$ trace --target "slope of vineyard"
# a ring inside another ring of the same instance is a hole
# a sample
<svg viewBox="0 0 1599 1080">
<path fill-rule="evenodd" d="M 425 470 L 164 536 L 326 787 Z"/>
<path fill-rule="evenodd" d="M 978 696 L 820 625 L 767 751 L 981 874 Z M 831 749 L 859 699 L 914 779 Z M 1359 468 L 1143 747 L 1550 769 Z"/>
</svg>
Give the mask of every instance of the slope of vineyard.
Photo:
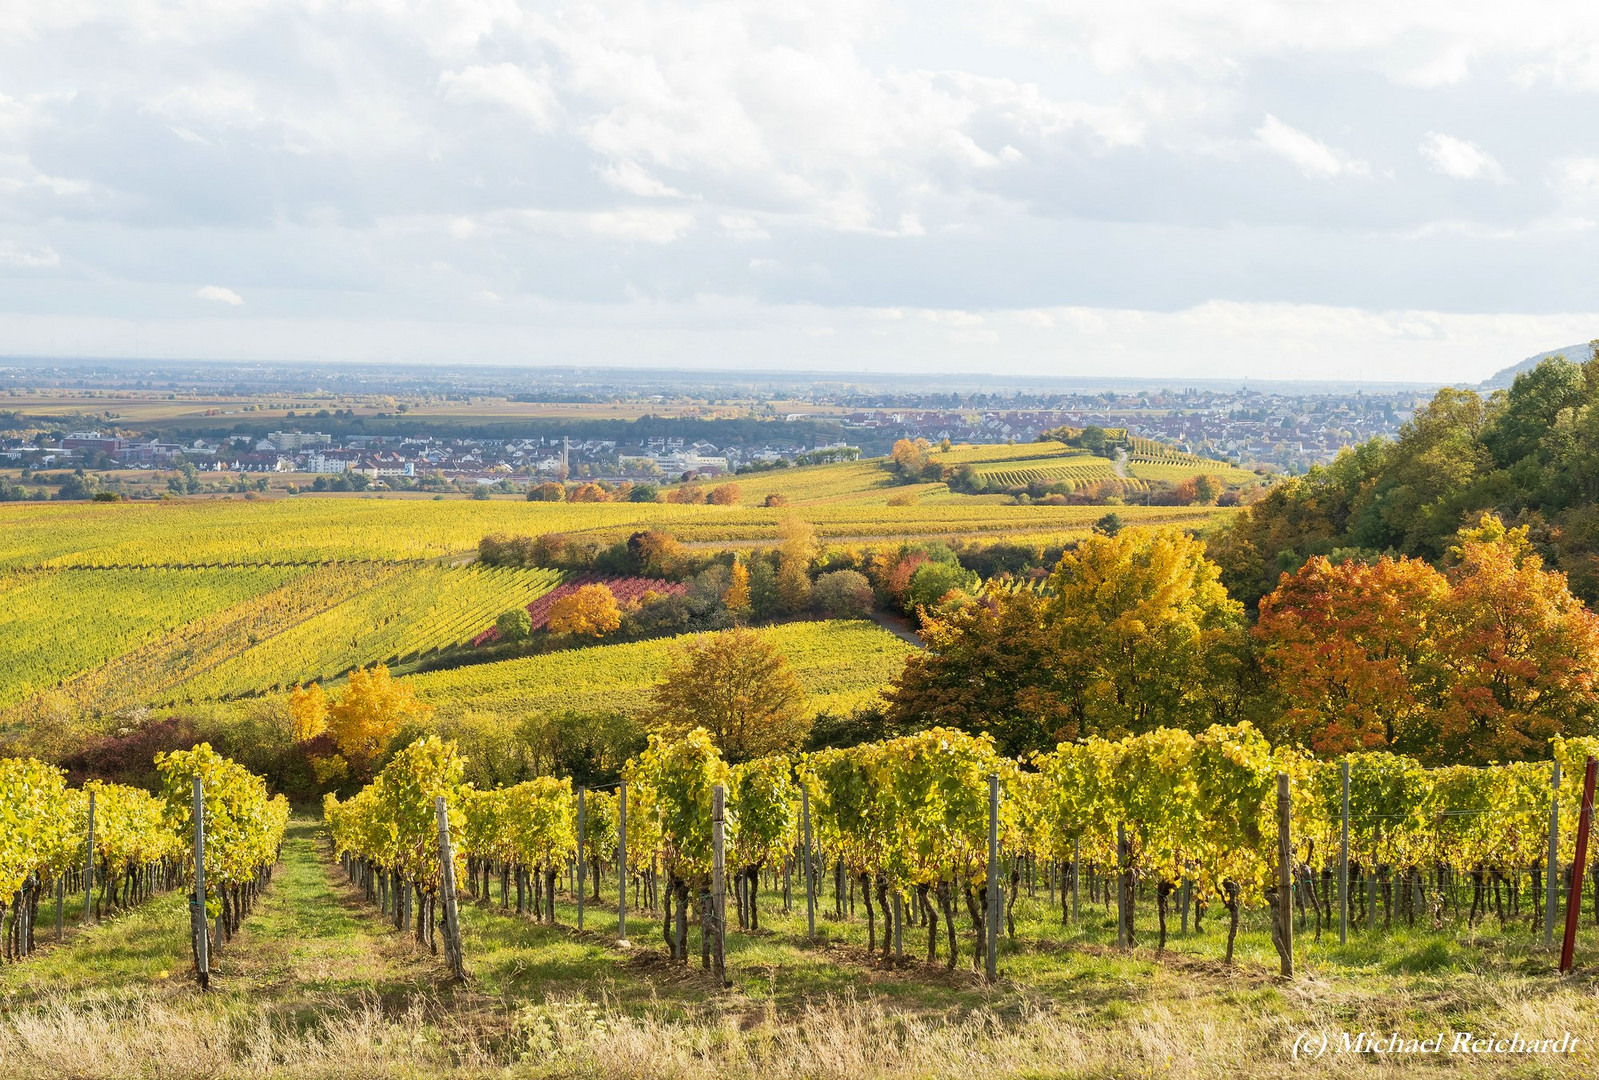
<svg viewBox="0 0 1599 1080">
<path fill-rule="evenodd" d="M 303 568 L 239 567 L 206 569 L 145 569 L 22 571 L 0 574 L 0 707 L 159 639 L 183 623 L 275 589 L 305 572 Z"/>
<path fill-rule="evenodd" d="M 59 699 L 79 708 L 104 712 L 163 699 L 167 690 L 223 661 L 380 582 L 410 569 L 407 565 L 365 562 L 331 564 L 290 574 L 285 584 L 184 623 L 167 635 L 116 657 L 114 662 L 87 668 L 50 691 Z M 172 571 L 118 571 L 97 573 L 99 579 L 111 579 L 130 573 L 159 577 Z M 183 573 L 221 573 L 225 571 L 179 571 Z"/>
<path fill-rule="evenodd" d="M 189 700 L 235 697 L 334 677 L 354 667 L 409 658 L 472 640 L 504 610 L 526 605 L 558 585 L 563 575 L 559 571 L 498 568 L 425 566 L 411 568 L 233 656 L 175 689 L 170 697 Z"/>
<path fill-rule="evenodd" d="M 1135 454 L 1126 465 L 1127 476 L 1143 480 L 1176 482 L 1198 475 L 1208 475 L 1216 477 L 1229 486 L 1239 486 L 1260 481 L 1259 475 L 1224 462 L 1197 458 L 1192 462 L 1163 459 L 1150 459 Z"/>
<path fill-rule="evenodd" d="M 418 697 L 437 708 L 440 722 L 510 724 L 531 712 L 639 711 L 647 704 L 650 688 L 665 668 L 676 644 L 671 638 L 564 651 L 528 658 L 423 674 L 413 678 Z M 807 692 L 811 712 L 845 712 L 872 702 L 915 647 L 870 623 L 853 621 L 821 621 L 786 624 L 758 631 L 786 656 Z"/>
</svg>

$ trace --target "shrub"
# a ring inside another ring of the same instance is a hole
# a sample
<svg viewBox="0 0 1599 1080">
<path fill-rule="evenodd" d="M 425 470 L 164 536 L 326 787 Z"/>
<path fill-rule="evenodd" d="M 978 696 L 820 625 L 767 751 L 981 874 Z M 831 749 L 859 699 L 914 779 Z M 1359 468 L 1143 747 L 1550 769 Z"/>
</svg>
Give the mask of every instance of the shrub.
<svg viewBox="0 0 1599 1080">
<path fill-rule="evenodd" d="M 872 608 L 874 595 L 869 581 L 864 574 L 852 570 L 840 570 L 821 575 L 816 582 L 813 591 L 813 601 L 818 609 L 825 614 L 838 618 L 861 618 L 869 614 Z"/>
</svg>

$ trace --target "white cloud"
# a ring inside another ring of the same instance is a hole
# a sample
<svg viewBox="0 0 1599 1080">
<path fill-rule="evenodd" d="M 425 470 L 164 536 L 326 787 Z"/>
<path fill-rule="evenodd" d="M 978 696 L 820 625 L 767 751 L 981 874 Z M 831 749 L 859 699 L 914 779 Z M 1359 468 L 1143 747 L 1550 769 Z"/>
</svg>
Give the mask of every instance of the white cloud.
<svg viewBox="0 0 1599 1080">
<path fill-rule="evenodd" d="M 1435 132 L 1428 132 L 1417 149 L 1435 171 L 1452 178 L 1464 180 L 1483 179 L 1502 184 L 1509 181 L 1503 169 L 1495 159 L 1474 142 Z"/>
<path fill-rule="evenodd" d="M 682 239 L 692 228 L 696 219 L 692 212 L 639 207 L 603 211 L 573 212 L 526 209 L 506 216 L 509 220 L 537 231 L 566 236 L 584 236 L 626 241 L 639 241 L 652 244 L 667 244 Z"/>
<path fill-rule="evenodd" d="M 549 131 L 552 127 L 557 106 L 556 97 L 545 78 L 508 62 L 489 65 L 471 65 L 459 71 L 446 71 L 439 76 L 439 86 L 445 101 L 465 105 L 485 103 L 501 105 L 521 114 L 531 120 L 536 131 Z"/>
<path fill-rule="evenodd" d="M 215 285 L 206 285 L 196 290 L 193 295 L 197 298 L 227 304 L 233 306 L 240 306 L 245 302 L 237 292 L 229 288 Z"/>
<path fill-rule="evenodd" d="M 48 246 L 37 248 L 26 248 L 9 241 L 0 241 L 0 265 L 24 269 L 40 269 L 57 267 L 60 263 L 60 258 L 57 252 Z"/>
<path fill-rule="evenodd" d="M 1367 162 L 1353 157 L 1283 122 L 1273 115 L 1267 114 L 1264 123 L 1254 132 L 1260 146 L 1290 162 L 1310 179 L 1329 179 L 1343 175 L 1370 176 L 1371 170 Z"/>
<path fill-rule="evenodd" d="M 683 193 L 661 181 L 635 162 L 631 161 L 610 162 L 599 170 L 601 178 L 609 187 L 625 193 L 647 198 L 682 197 Z"/>
</svg>

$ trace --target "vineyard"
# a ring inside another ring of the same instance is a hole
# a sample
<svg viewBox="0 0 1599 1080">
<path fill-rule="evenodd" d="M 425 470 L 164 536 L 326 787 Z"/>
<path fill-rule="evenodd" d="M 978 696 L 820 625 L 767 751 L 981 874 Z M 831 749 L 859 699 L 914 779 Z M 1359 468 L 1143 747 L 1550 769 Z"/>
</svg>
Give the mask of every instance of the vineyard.
<svg viewBox="0 0 1599 1080">
<path fill-rule="evenodd" d="M 851 748 L 728 766 L 702 729 L 673 742 L 652 736 L 649 749 L 628 764 L 619 793 L 577 792 L 569 780 L 546 778 L 487 792 L 460 783 L 464 765 L 450 744 L 432 736 L 407 748 L 365 790 L 345 803 L 330 795 L 324 808 L 334 851 L 352 881 L 400 927 L 432 941 L 439 895 L 459 881 L 479 903 L 498 902 L 545 924 L 559 921 L 558 889 L 581 906 L 607 872 L 617 880 L 622 904 L 653 917 L 669 962 L 689 963 L 691 923 L 699 929 L 701 963 L 722 978 L 726 941 L 735 930 L 761 931 L 763 886 L 786 915 L 803 902 L 810 938 L 830 886 L 833 919 L 865 923 L 864 967 L 987 966 L 1020 950 L 1015 907 L 1025 893 L 1034 913 L 1065 927 L 1100 920 L 1093 908 L 1114 905 L 1117 946 L 1165 949 L 1172 938 L 1202 933 L 1206 915 L 1223 924 L 1223 964 L 1232 965 L 1245 911 L 1264 909 L 1285 974 L 1292 974 L 1295 929 L 1313 942 L 1381 932 L 1457 935 L 1490 920 L 1536 939 L 1570 895 L 1572 917 L 1599 925 L 1599 880 L 1586 914 L 1582 880 L 1599 853 L 1588 847 L 1594 779 L 1562 792 L 1542 764 L 1428 770 L 1403 757 L 1371 752 L 1325 762 L 1268 743 L 1248 724 L 1188 733 L 1167 728 L 1117 741 L 1090 739 L 1023 764 L 997 755 L 989 738 L 941 729 Z M 1556 742 L 1557 759 L 1568 777 L 1583 777 L 1599 741 Z M 451 965 L 471 964 L 456 938 Z M 450 863 L 441 856 L 445 835 L 456 837 Z"/>
<path fill-rule="evenodd" d="M 436 707 L 440 724 L 504 727 L 535 713 L 640 711 L 647 706 L 651 690 L 679 643 L 670 638 L 574 649 L 525 658 L 421 674 L 412 678 L 418 697 Z M 785 655 L 805 689 L 810 710 L 843 713 L 876 699 L 879 690 L 901 668 L 905 656 L 915 648 L 870 623 L 858 621 L 818 621 L 785 624 L 758 631 Z"/>
<path fill-rule="evenodd" d="M 337 677 L 356 667 L 409 660 L 471 641 L 503 611 L 532 603 L 558 585 L 563 576 L 559 571 L 429 566 L 407 569 L 225 659 L 207 671 L 181 684 L 169 696 L 185 700 L 223 699 Z"/>
<path fill-rule="evenodd" d="M 195 919 L 193 938 L 197 971 L 203 984 L 207 949 L 221 947 L 239 928 L 275 864 L 290 813 L 283 796 L 269 797 L 264 781 L 203 745 L 155 758 L 162 785 L 160 794 L 94 780 L 81 789 L 68 788 L 60 769 L 32 759 L 0 758 L 0 804 L 7 812 L 0 819 L 0 919 L 4 919 L 4 960 L 19 961 L 38 949 L 40 904 L 53 897 L 55 936 L 62 936 L 66 896 L 80 897 L 83 923 L 108 917 L 115 911 L 128 911 L 162 892 L 185 887 L 206 919 Z M 195 812 L 203 812 L 204 830 L 196 830 Z"/>
<path fill-rule="evenodd" d="M 22 571 L 0 574 L 0 706 L 10 704 L 59 681 L 157 640 L 190 620 L 198 619 L 294 581 L 304 570 L 279 567 L 248 567 L 229 569 L 143 569 Z"/>
</svg>

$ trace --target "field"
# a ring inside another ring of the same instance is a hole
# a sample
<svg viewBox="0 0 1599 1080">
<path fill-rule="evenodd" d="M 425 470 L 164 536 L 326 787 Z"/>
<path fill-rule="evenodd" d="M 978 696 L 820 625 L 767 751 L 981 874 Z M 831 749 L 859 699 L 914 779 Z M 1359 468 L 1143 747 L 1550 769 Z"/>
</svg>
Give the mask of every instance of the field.
<svg viewBox="0 0 1599 1080">
<path fill-rule="evenodd" d="M 571 650 L 529 658 L 418 675 L 413 679 L 419 698 L 437 707 L 439 722 L 505 725 L 530 712 L 638 711 L 646 705 L 648 692 L 671 657 L 672 640 L 656 640 Z M 867 621 L 819 621 L 784 624 L 760 631 L 787 657 L 805 688 L 810 711 L 846 712 L 872 701 L 878 689 L 897 673 L 913 647 Z"/>
</svg>

